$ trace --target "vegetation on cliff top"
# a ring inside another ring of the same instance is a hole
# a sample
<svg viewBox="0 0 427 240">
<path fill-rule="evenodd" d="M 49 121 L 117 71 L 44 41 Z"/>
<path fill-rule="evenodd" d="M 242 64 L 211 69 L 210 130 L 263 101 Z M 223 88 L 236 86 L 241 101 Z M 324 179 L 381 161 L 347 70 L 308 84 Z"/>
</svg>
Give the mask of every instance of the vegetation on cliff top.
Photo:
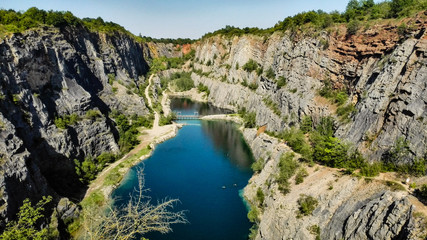
<svg viewBox="0 0 427 240">
<path fill-rule="evenodd" d="M 122 26 L 116 23 L 108 21 L 104 21 L 101 17 L 95 18 L 85 18 L 81 19 L 75 16 L 69 11 L 52 11 L 54 10 L 46 11 L 33 7 L 24 12 L 22 12 L 11 10 L 6 10 L 0 9 L 0 33 L 18 33 L 32 28 L 44 26 L 50 26 L 62 28 L 68 26 L 83 26 L 92 31 L 105 33 L 111 35 L 118 33 L 125 34 L 139 42 L 145 42 L 168 43 L 183 45 L 184 44 L 192 43 L 196 40 L 185 38 L 172 39 L 168 38 L 157 39 L 149 37 L 136 36 L 127 30 Z"/>
<path fill-rule="evenodd" d="M 274 27 L 265 29 L 255 28 L 239 28 L 227 25 L 226 27 L 210 33 L 205 34 L 202 39 L 208 38 L 217 35 L 222 35 L 227 37 L 236 36 L 240 36 L 246 34 L 250 34 L 263 36 L 271 34 L 277 31 L 295 30 L 305 25 L 309 25 L 321 29 L 327 28 L 337 23 L 347 23 L 350 30 L 349 33 L 355 33 L 359 26 L 358 22 L 380 19 L 387 19 L 410 16 L 419 11 L 427 9 L 427 0 L 393 0 L 376 3 L 372 0 L 350 0 L 345 11 L 342 13 L 335 11 L 328 13 L 321 10 L 304 12 L 286 18 L 282 21 L 279 21 Z"/>
</svg>

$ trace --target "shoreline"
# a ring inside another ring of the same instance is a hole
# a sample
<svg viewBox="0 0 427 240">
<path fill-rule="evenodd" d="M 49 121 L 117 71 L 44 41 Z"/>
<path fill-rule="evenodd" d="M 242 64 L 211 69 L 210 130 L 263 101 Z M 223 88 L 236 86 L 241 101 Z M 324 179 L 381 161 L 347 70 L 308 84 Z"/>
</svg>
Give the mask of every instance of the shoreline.
<svg viewBox="0 0 427 240">
<path fill-rule="evenodd" d="M 153 153 L 157 145 L 176 136 L 178 134 L 178 130 L 184 126 L 185 124 L 173 122 L 172 124 L 161 126 L 154 126 L 150 129 L 146 129 L 142 130 L 139 136 L 140 143 L 133 149 L 119 160 L 118 160 L 107 167 L 99 173 L 95 180 L 90 183 L 84 197 L 79 204 L 83 205 L 91 201 L 91 195 L 102 194 L 103 201 L 98 205 L 105 206 L 114 190 L 120 185 L 129 171 L 132 167 L 150 157 Z M 205 93 L 203 92 L 199 93 L 196 88 L 190 90 L 182 93 L 172 92 L 165 93 L 161 102 L 162 106 L 170 111 L 170 98 L 175 97 L 187 98 L 197 102 L 209 102 Z M 213 121 L 232 121 L 239 125 L 243 124 L 243 120 L 236 114 L 219 114 L 201 117 L 200 120 Z M 237 129 L 243 134 L 242 126 Z"/>
<path fill-rule="evenodd" d="M 119 186 L 130 169 L 137 164 L 145 160 L 151 156 L 157 145 L 176 136 L 179 130 L 182 126 L 182 124 L 173 123 L 173 124 L 158 127 L 160 131 L 154 132 L 153 129 L 147 129 L 141 132 L 140 139 L 141 139 L 141 143 L 119 160 L 111 164 L 100 173 L 95 180 L 91 182 L 82 201 L 83 202 L 89 198 L 93 193 L 101 192 L 106 200 L 111 197 L 112 192 Z M 115 180 L 113 184 L 106 184 L 105 180 L 109 181 L 112 177 Z M 148 135 L 148 139 L 144 137 Z"/>
</svg>

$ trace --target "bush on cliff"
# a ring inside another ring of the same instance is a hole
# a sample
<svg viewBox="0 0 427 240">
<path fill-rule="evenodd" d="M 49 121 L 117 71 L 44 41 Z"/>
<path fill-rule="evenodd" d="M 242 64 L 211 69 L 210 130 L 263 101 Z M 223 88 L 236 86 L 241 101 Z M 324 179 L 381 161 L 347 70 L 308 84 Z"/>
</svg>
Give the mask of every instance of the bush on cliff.
<svg viewBox="0 0 427 240">
<path fill-rule="evenodd" d="M 21 206 L 17 215 L 17 220 L 8 222 L 6 228 L 0 236 L 0 239 L 6 239 L 10 240 L 19 239 L 50 239 L 59 238 L 58 233 L 56 229 L 52 229 L 47 227 L 41 228 L 39 226 L 41 220 L 45 218 L 45 207 L 52 199 L 52 197 L 43 197 L 36 205 L 32 205 L 29 199 L 25 199 L 22 206 Z"/>
<path fill-rule="evenodd" d="M 295 154 L 291 152 L 287 152 L 281 156 L 279 164 L 279 174 L 276 180 L 279 186 L 279 190 L 284 194 L 285 194 L 289 193 L 290 189 L 290 185 L 289 180 L 295 173 L 297 169 L 299 166 L 298 162 L 293 158 L 295 158 Z"/>
<path fill-rule="evenodd" d="M 315 198 L 311 196 L 302 194 L 298 200 L 299 210 L 297 217 L 300 218 L 303 216 L 306 216 L 311 215 L 318 205 L 318 200 Z"/>
</svg>

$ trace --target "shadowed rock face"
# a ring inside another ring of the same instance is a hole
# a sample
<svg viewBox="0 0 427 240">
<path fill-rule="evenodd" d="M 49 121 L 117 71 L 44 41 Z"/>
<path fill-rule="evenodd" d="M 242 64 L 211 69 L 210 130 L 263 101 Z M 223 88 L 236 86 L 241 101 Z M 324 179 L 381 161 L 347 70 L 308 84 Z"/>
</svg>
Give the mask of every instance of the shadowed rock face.
<svg viewBox="0 0 427 240">
<path fill-rule="evenodd" d="M 114 94 L 109 83 L 109 74 L 126 85 L 133 84 L 138 85 L 144 82 L 144 75 L 148 70 L 145 47 L 126 36 L 118 33 L 113 36 L 92 33 L 83 28 L 73 28 L 67 27 L 60 29 L 46 27 L 42 29 L 28 31 L 21 34 L 15 34 L 0 41 L 0 129 L 0 168 L 2 173 L 0 177 L 1 205 L 0 214 L 2 218 L 11 218 L 26 197 L 36 200 L 45 195 L 53 195 L 56 199 L 67 197 L 78 201 L 85 189 L 76 176 L 73 159 L 82 159 L 87 156 L 96 156 L 104 152 L 118 152 L 117 132 L 112 121 L 107 117 L 107 113 L 114 109 L 129 114 L 143 115 L 149 113 L 142 98 L 134 94 Z M 75 124 L 64 129 L 57 128 L 54 123 L 55 117 L 76 114 L 82 118 Z M 99 110 L 101 114 L 95 119 L 85 118 L 87 110 Z"/>
</svg>

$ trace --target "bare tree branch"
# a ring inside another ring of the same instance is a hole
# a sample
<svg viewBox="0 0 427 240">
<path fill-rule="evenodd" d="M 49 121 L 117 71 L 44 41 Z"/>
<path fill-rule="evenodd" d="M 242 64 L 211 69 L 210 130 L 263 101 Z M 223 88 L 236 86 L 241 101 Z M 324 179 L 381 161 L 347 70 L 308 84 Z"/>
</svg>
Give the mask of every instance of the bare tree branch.
<svg viewBox="0 0 427 240">
<path fill-rule="evenodd" d="M 131 239 L 138 235 L 142 236 L 148 232 L 157 231 L 163 233 L 167 233 L 173 230 L 170 225 L 180 223 L 188 223 L 184 211 L 172 212 L 175 205 L 180 201 L 177 199 L 165 199 L 159 202 L 155 205 L 150 202 L 151 199 L 143 194 L 146 191 L 144 177 L 141 170 L 138 170 L 138 187 L 130 197 L 130 200 L 124 205 L 119 207 L 114 205 L 114 200 L 111 201 L 106 208 L 101 208 L 93 206 L 82 210 L 84 234 L 83 239 L 118 239 L 122 240 Z"/>
</svg>

